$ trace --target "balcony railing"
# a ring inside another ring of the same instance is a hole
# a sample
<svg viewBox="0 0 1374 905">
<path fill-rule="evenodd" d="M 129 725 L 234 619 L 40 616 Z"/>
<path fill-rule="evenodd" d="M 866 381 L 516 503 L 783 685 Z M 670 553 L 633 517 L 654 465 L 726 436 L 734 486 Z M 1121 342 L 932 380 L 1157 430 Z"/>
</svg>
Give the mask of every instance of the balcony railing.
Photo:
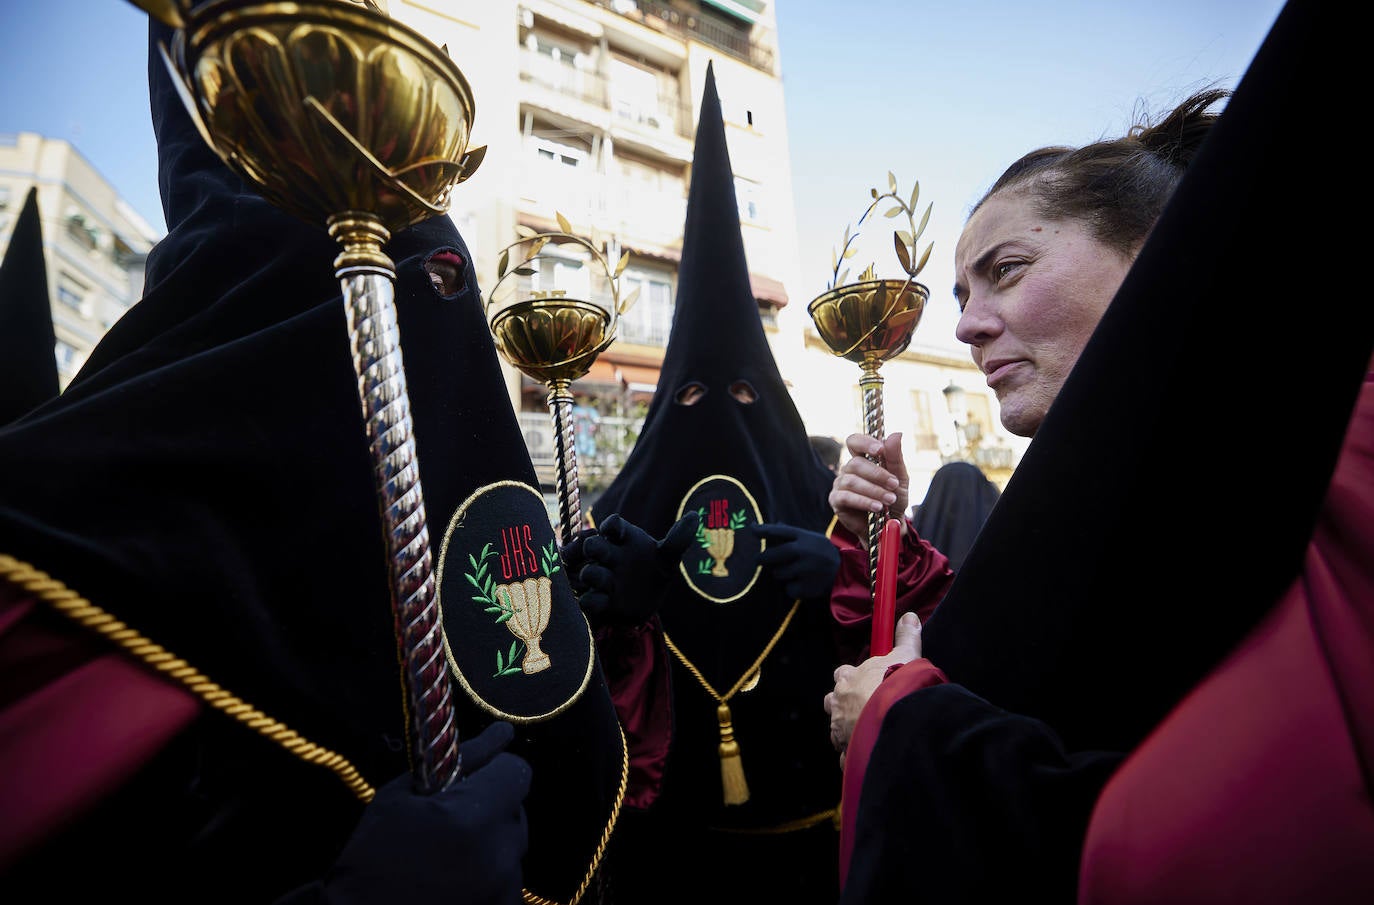
<svg viewBox="0 0 1374 905">
<path fill-rule="evenodd" d="M 609 109 L 606 77 L 596 72 L 577 68 L 569 63 L 558 62 L 546 55 L 527 49 L 521 49 L 521 79 L 562 95 L 573 98 L 602 109 Z"/>
<path fill-rule="evenodd" d="M 664 0 L 595 0 L 601 5 L 631 19 L 660 27 L 684 37 L 689 37 L 722 51 L 758 69 L 768 72 L 773 71 L 774 57 L 772 49 L 758 44 L 751 40 L 746 30 L 729 26 L 699 10 L 695 13 L 680 10 Z"/>
</svg>

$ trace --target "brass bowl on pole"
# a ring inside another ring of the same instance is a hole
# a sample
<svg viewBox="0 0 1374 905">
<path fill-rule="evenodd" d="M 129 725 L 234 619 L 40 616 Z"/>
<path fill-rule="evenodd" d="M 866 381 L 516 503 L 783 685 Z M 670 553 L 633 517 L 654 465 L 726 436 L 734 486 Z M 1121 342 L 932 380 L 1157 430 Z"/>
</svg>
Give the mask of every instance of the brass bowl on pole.
<svg viewBox="0 0 1374 905">
<path fill-rule="evenodd" d="M 629 310 L 638 295 L 638 287 L 622 300 L 618 282 L 628 262 L 628 252 L 621 253 L 613 240 L 607 243 L 604 256 L 597 242 L 575 234 L 569 221 L 559 212 L 557 231 L 537 232 L 527 227 L 517 228 L 522 237 L 502 250 L 498 268 L 498 279 L 487 301 L 487 316 L 498 351 L 509 364 L 550 390 L 546 399 L 554 425 L 556 491 L 558 496 L 560 540 L 565 546 L 578 531 L 582 522 L 571 383 L 587 374 L 600 353 L 616 340 L 619 317 Z M 600 264 L 605 284 L 602 292 L 593 291 L 590 278 L 584 291 L 561 288 L 536 289 L 533 285 L 541 262 L 549 259 L 552 249 L 579 245 L 583 253 Z M 522 258 L 512 267 L 512 252 L 519 248 Z"/>
<path fill-rule="evenodd" d="M 395 265 L 382 248 L 393 233 L 447 211 L 451 189 L 473 174 L 486 150 L 467 147 L 475 108 L 471 88 L 447 51 L 386 14 L 378 0 L 218 0 L 193 8 L 190 0 L 130 0 L 175 30 L 171 46 L 159 48 L 186 109 L 202 137 L 224 162 L 277 207 L 327 230 L 342 248 L 332 265 L 341 284 L 351 348 L 386 538 L 394 627 L 406 690 L 411 769 L 417 789 L 429 793 L 449 786 L 460 774 L 458 741 L 438 611 L 437 593 L 394 304 Z"/>
<path fill-rule="evenodd" d="M 930 294 L 928 288 L 915 280 L 931 255 L 932 244 L 917 258 L 917 244 L 930 218 L 929 204 L 918 226 L 915 221 L 915 210 L 919 196 L 919 182 L 915 184 L 908 198 L 898 193 L 896 177 L 889 171 L 887 192 L 870 189 L 872 201 L 857 223 L 861 224 L 887 198 L 893 203 L 884 214 L 890 218 L 905 213 L 909 229 L 893 231 L 893 242 L 897 258 L 906 276 L 900 279 L 880 278 L 871 264 L 854 283 L 845 283 L 849 271 L 840 272 L 841 265 L 856 253 L 852 243 L 859 235 L 846 228 L 843 244 L 832 260 L 832 281 L 826 292 L 815 298 L 807 308 L 818 332 L 833 354 L 860 365 L 864 431 L 878 441 L 884 440 L 883 380 L 878 368 L 907 349 Z M 868 520 L 868 544 L 871 588 L 876 584 L 880 533 L 891 512 L 870 513 Z M 867 458 L 882 465 L 882 453 Z"/>
</svg>

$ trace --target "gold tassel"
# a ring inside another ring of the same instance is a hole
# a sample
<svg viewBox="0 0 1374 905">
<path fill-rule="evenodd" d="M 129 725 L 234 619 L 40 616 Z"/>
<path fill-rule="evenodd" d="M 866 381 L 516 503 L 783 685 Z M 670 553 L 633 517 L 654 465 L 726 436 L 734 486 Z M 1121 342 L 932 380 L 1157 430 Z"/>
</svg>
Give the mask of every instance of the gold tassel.
<svg viewBox="0 0 1374 905">
<path fill-rule="evenodd" d="M 721 736 L 720 753 L 724 803 L 728 805 L 745 803 L 749 798 L 749 792 L 741 763 L 739 746 L 734 738 L 731 712 L 727 704 L 722 702 L 717 709 Z"/>
</svg>

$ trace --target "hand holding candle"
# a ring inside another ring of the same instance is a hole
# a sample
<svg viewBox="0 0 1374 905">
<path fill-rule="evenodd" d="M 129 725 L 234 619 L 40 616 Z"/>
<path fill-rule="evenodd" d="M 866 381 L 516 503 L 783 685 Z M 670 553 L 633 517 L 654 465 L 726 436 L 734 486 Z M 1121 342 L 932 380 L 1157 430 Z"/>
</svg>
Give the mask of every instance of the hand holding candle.
<svg viewBox="0 0 1374 905">
<path fill-rule="evenodd" d="M 870 647 L 872 656 L 883 656 L 893 649 L 895 625 L 895 602 L 897 562 L 901 537 L 900 522 L 897 518 L 888 518 L 882 527 L 879 542 Z"/>
</svg>

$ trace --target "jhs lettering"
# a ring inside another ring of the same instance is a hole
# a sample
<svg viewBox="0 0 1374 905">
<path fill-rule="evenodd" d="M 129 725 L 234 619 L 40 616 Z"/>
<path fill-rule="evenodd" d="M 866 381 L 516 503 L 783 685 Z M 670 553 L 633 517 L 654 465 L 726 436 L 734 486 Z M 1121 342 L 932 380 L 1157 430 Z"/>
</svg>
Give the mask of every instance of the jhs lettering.
<svg viewBox="0 0 1374 905">
<path fill-rule="evenodd" d="M 538 561 L 530 545 L 532 535 L 529 524 L 501 529 L 504 552 L 499 556 L 504 580 L 519 579 L 538 570 Z"/>
<path fill-rule="evenodd" d="M 729 528 L 728 499 L 710 500 L 706 528 Z"/>
</svg>

